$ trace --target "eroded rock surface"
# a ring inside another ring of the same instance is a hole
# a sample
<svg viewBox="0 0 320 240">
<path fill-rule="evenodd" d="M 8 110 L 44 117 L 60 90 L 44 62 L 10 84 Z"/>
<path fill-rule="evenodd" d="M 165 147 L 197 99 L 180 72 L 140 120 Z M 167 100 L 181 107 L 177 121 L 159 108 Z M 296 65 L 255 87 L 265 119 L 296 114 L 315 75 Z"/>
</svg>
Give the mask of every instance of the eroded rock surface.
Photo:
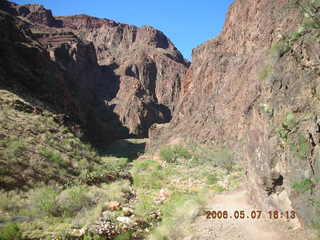
<svg viewBox="0 0 320 240">
<path fill-rule="evenodd" d="M 295 209 L 301 222 L 310 223 L 316 220 L 319 209 L 314 204 L 319 198 L 319 158 L 318 154 L 319 144 L 318 108 L 319 62 L 316 57 L 319 46 L 318 38 L 319 34 L 316 30 L 305 31 L 301 29 L 302 17 L 297 9 L 290 7 L 287 0 L 272 1 L 264 0 L 236 0 L 230 8 L 224 28 L 219 36 L 204 43 L 193 50 L 193 58 L 191 66 L 182 82 L 182 93 L 171 123 L 167 126 L 153 126 L 150 130 L 151 142 L 157 143 L 166 141 L 170 138 L 182 137 L 204 142 L 223 143 L 233 149 L 239 160 L 246 162 L 248 173 L 248 185 L 252 198 L 256 200 L 266 209 L 279 209 L 283 211 Z M 309 186 L 302 191 L 304 185 Z"/>
<path fill-rule="evenodd" d="M 96 18 L 84 15 L 79 15 L 64 17 L 53 17 L 52 12 L 39 5 L 19 5 L 5 1 L 2 1 L 0 8 L 11 15 L 18 17 L 14 21 L 23 23 L 25 31 L 23 34 L 34 42 L 47 58 L 44 62 L 49 62 L 55 69 L 49 74 L 59 78 L 64 85 L 58 84 L 61 88 L 61 92 L 67 92 L 68 97 L 60 96 L 59 103 L 63 100 L 77 102 L 77 104 L 62 103 L 63 107 L 69 106 L 68 110 L 78 116 L 90 135 L 94 136 L 104 134 L 104 138 L 116 139 L 132 136 L 144 137 L 148 135 L 148 128 L 154 123 L 163 123 L 171 120 L 171 113 L 174 109 L 174 102 L 178 99 L 181 87 L 180 79 L 185 72 L 189 64 L 166 36 L 160 31 L 148 26 L 140 27 L 117 23 L 111 20 Z M 32 59 L 31 63 L 36 66 L 43 63 Z M 91 122 L 90 127 L 86 126 Z"/>
</svg>

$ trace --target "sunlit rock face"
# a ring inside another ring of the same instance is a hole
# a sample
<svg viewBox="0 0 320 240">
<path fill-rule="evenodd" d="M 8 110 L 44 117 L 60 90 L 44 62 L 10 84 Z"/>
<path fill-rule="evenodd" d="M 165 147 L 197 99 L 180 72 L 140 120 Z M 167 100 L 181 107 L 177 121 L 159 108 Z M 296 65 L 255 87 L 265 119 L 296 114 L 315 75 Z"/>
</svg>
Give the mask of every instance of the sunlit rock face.
<svg viewBox="0 0 320 240">
<path fill-rule="evenodd" d="M 310 223 L 317 215 L 317 208 L 309 204 L 319 198 L 319 184 L 315 183 L 320 175 L 319 150 L 319 135 L 318 114 L 319 104 L 318 95 L 319 75 L 317 55 L 320 45 L 315 39 L 317 35 L 316 30 L 311 30 L 299 35 L 298 39 L 291 40 L 289 49 L 284 48 L 288 33 L 297 32 L 302 22 L 302 16 L 298 10 L 289 6 L 288 1 L 248 0 L 236 0 L 230 7 L 224 27 L 220 35 L 193 49 L 193 57 L 191 65 L 182 81 L 182 91 L 171 123 L 165 126 L 155 125 L 150 129 L 151 143 L 167 142 L 171 138 L 181 137 L 200 142 L 211 142 L 228 145 L 235 153 L 237 160 L 245 162 L 248 175 L 248 187 L 252 198 L 258 200 L 263 208 L 293 209 L 298 210 L 301 222 Z M 299 192 L 299 183 L 309 183 L 310 188 L 303 193 Z"/>
</svg>

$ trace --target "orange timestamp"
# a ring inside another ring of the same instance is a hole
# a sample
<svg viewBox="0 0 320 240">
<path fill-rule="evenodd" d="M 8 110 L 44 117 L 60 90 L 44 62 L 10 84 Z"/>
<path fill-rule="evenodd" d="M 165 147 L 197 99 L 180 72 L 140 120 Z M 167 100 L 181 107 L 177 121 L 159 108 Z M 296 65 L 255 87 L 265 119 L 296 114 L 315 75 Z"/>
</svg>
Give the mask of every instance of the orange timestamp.
<svg viewBox="0 0 320 240">
<path fill-rule="evenodd" d="M 206 211 L 206 219 L 259 219 L 263 218 L 276 219 L 294 219 L 298 216 L 296 216 L 296 212 L 292 210 L 288 211 L 283 211 L 273 210 L 265 212 L 260 210 L 254 210 L 250 211 L 240 210 L 229 211 L 225 210 L 209 210 L 211 211 Z"/>
</svg>

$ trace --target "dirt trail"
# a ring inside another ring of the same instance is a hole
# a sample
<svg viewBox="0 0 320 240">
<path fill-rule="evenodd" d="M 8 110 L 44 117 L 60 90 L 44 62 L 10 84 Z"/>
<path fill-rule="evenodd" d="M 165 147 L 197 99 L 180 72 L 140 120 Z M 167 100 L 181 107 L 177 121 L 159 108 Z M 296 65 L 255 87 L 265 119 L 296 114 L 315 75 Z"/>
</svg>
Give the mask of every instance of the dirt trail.
<svg viewBox="0 0 320 240">
<path fill-rule="evenodd" d="M 228 211 L 229 215 L 228 219 L 206 219 L 206 216 L 199 217 L 193 225 L 194 233 L 192 240 L 292 240 L 290 239 L 299 240 L 311 240 L 312 238 L 305 237 L 309 235 L 300 228 L 295 228 L 296 223 L 281 219 L 275 220 L 269 218 L 267 213 L 263 212 L 260 219 L 252 219 L 247 217 L 251 212 L 259 209 L 250 203 L 246 190 L 241 189 L 234 192 L 220 194 L 214 197 L 207 207 L 208 210 L 223 211 Z M 235 219 L 233 215 L 234 211 L 240 211 L 244 210 L 246 215 L 245 219 Z"/>
</svg>

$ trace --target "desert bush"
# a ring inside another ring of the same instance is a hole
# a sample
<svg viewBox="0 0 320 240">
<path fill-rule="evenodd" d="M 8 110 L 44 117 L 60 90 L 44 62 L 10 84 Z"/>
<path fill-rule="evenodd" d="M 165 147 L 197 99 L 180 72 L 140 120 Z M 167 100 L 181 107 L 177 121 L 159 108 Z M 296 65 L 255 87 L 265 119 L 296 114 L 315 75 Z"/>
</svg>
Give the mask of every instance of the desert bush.
<svg viewBox="0 0 320 240">
<path fill-rule="evenodd" d="M 142 196 L 139 196 L 138 200 L 134 206 L 135 210 L 135 213 L 141 216 L 145 216 L 149 215 L 149 214 L 157 209 L 157 208 L 154 201 L 154 196 L 145 194 L 141 195 Z"/>
<path fill-rule="evenodd" d="M 105 169 L 108 171 L 120 171 L 122 170 L 127 166 L 128 162 L 128 158 L 124 158 L 108 157 L 103 157 L 101 160 L 101 164 L 104 165 Z"/>
<path fill-rule="evenodd" d="M 282 40 L 278 42 L 274 44 L 273 44 L 270 50 L 271 56 L 276 58 L 277 59 L 281 58 L 283 56 L 291 49 L 290 42 L 287 40 Z"/>
<path fill-rule="evenodd" d="M 233 168 L 235 163 L 234 160 L 232 153 L 226 148 L 225 148 L 220 151 L 216 152 L 216 159 L 218 166 L 219 166 L 227 170 L 228 174 L 229 173 L 231 172 Z"/>
<path fill-rule="evenodd" d="M 274 115 L 273 114 L 273 108 L 272 108 L 267 104 L 260 104 L 260 106 L 264 111 L 266 113 L 270 116 Z"/>
<path fill-rule="evenodd" d="M 6 147 L 4 151 L 4 155 L 7 160 L 16 160 L 20 158 L 24 155 L 24 153 L 27 149 L 26 145 L 23 141 L 19 140 L 14 140 L 12 139 L 7 141 Z"/>
<path fill-rule="evenodd" d="M 207 184 L 208 184 L 212 185 L 217 183 L 219 179 L 215 174 L 211 174 L 207 176 Z"/>
<path fill-rule="evenodd" d="M 311 191 L 313 189 L 314 185 L 313 181 L 309 178 L 306 178 L 302 180 L 293 184 L 292 187 L 297 191 L 301 193 L 306 193 L 304 192 Z"/>
<path fill-rule="evenodd" d="M 15 192 L 10 192 L 0 191 L 0 210 L 9 211 L 15 212 L 19 210 L 21 202 L 21 197 Z"/>
<path fill-rule="evenodd" d="M 282 124 L 283 128 L 290 130 L 294 129 L 297 126 L 298 122 L 295 117 L 293 113 L 288 113 L 285 117 Z"/>
<path fill-rule="evenodd" d="M 164 186 L 166 185 L 166 181 L 171 173 L 170 172 L 171 170 L 167 168 L 163 168 L 157 161 L 151 160 L 147 160 L 149 161 L 138 161 L 134 162 L 133 167 L 131 171 L 133 178 L 134 186 L 141 188 L 148 189 L 159 189 Z"/>
<path fill-rule="evenodd" d="M 58 152 L 56 152 L 44 147 L 40 149 L 40 154 L 44 157 L 45 157 L 46 160 L 54 163 L 59 165 L 63 165 L 65 164 L 63 159 L 60 153 Z"/>
<path fill-rule="evenodd" d="M 232 171 L 235 165 L 234 157 L 232 153 L 228 148 L 224 147 L 217 147 L 203 146 L 199 146 L 195 153 L 194 152 L 195 157 L 193 159 L 192 164 L 196 166 L 202 164 L 206 164 L 207 166 L 214 167 L 219 167 L 226 170 L 229 174 Z"/>
<path fill-rule="evenodd" d="M 66 217 L 72 217 L 76 215 L 78 211 L 79 211 L 83 208 L 86 208 L 90 206 L 91 202 L 91 201 L 87 193 L 87 189 L 83 187 L 79 186 L 74 186 L 74 187 L 65 190 L 65 191 L 61 192 L 57 198 L 58 200 L 58 204 L 59 212 L 61 212 L 61 216 L 62 215 Z"/>
<path fill-rule="evenodd" d="M 193 194 L 180 193 L 178 192 L 173 194 L 168 203 L 164 204 L 161 209 L 162 215 L 162 220 L 159 224 L 157 228 L 152 232 L 150 239 L 154 240 L 167 239 L 181 239 L 185 237 L 190 236 L 190 228 L 192 223 L 199 213 L 201 208 L 201 202 L 198 195 Z"/>
<path fill-rule="evenodd" d="M 174 145 L 176 146 L 169 146 L 163 147 L 160 151 L 160 155 L 161 159 L 169 163 L 176 163 L 176 162 L 179 158 L 190 159 L 192 158 L 192 156 L 190 152 L 185 148 L 179 145 Z"/>
<path fill-rule="evenodd" d="M 125 169 L 128 163 L 128 159 L 126 158 L 107 157 L 103 157 L 97 160 L 99 160 L 100 161 L 90 163 L 84 159 L 80 161 L 80 174 L 78 179 L 80 183 L 93 184 L 97 184 L 109 182 L 112 180 L 116 179 L 118 177 L 119 173 L 125 171 Z"/>
<path fill-rule="evenodd" d="M 21 240 L 22 238 L 22 234 L 20 229 L 16 223 L 10 222 L 12 223 L 7 223 L 7 224 L 0 228 L 0 240 Z"/>
<path fill-rule="evenodd" d="M 84 235 L 83 240 L 105 240 L 105 239 L 104 237 L 97 234 L 89 233 L 88 233 Z"/>
<path fill-rule="evenodd" d="M 318 0 L 290 0 L 289 3 L 291 7 L 298 8 L 304 16 L 305 18 L 310 19 L 313 21 L 314 21 L 316 27 L 319 28 L 320 26 L 320 18 L 318 10 L 320 6 L 320 1 Z"/>
<path fill-rule="evenodd" d="M 123 202 L 127 199 L 124 199 L 124 193 L 130 191 L 130 182 L 127 180 L 121 180 L 109 184 L 105 184 L 102 186 L 101 187 L 101 191 L 103 191 L 105 195 L 105 196 L 104 200 L 113 201 Z"/>
<path fill-rule="evenodd" d="M 60 214 L 59 206 L 57 201 L 57 197 L 59 193 L 57 190 L 52 187 L 48 186 L 44 186 L 31 191 L 30 196 L 30 203 L 31 209 L 33 214 L 45 216 L 59 216 Z"/>
</svg>

